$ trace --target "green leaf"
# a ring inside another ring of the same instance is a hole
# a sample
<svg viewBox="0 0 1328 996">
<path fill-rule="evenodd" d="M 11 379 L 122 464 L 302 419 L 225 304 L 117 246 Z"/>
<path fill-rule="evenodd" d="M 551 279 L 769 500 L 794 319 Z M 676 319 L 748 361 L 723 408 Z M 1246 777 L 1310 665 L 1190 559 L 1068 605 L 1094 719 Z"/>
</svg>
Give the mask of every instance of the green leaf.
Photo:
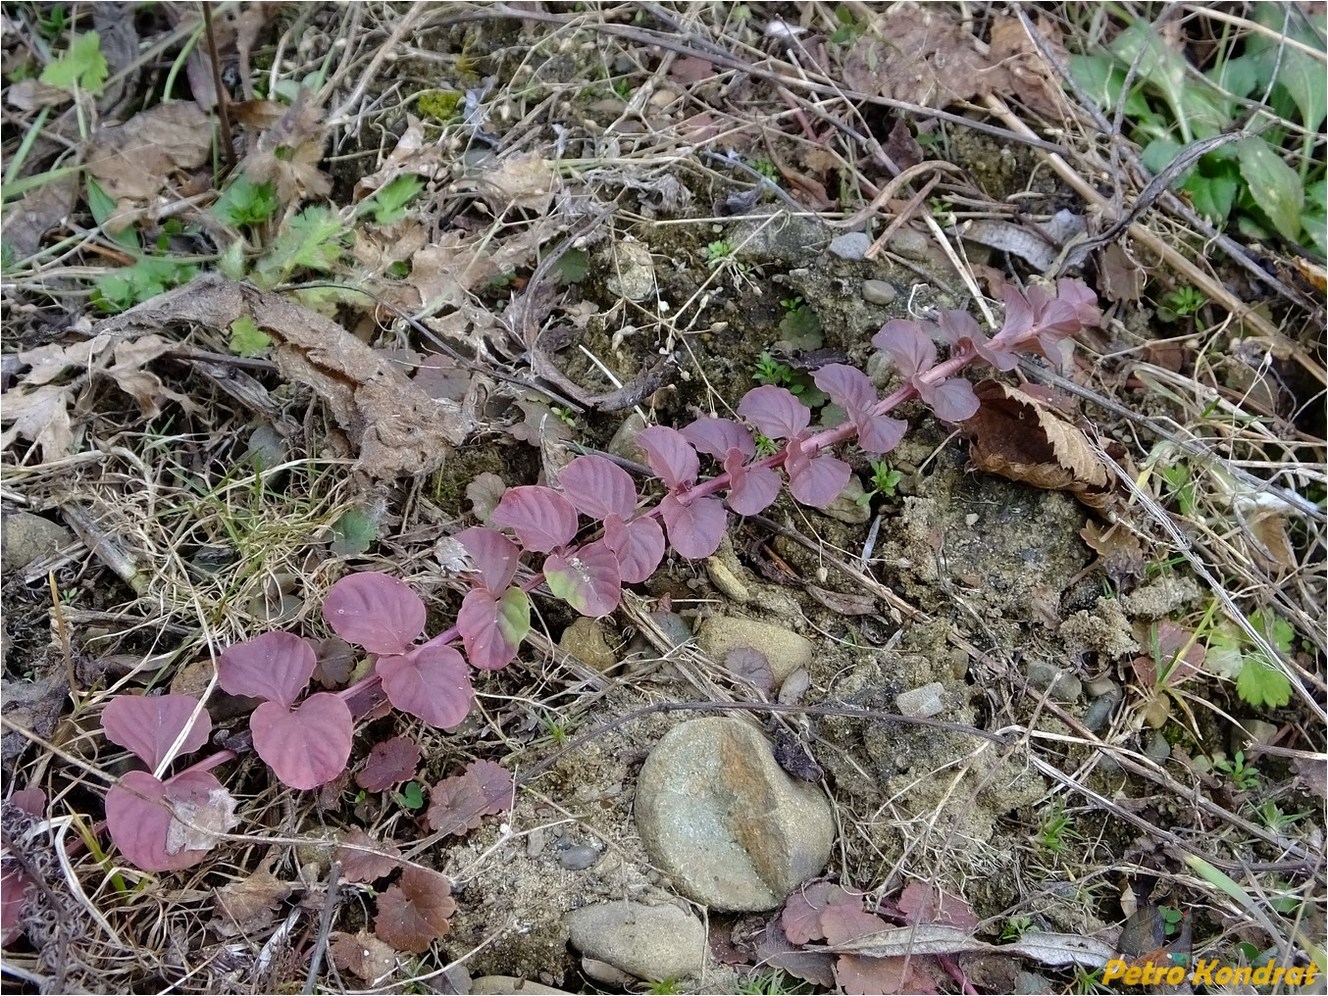
<svg viewBox="0 0 1328 996">
<path fill-rule="evenodd" d="M 377 224 L 391 224 L 404 217 L 406 205 L 424 188 L 424 181 L 418 176 L 411 174 L 404 174 L 393 179 L 360 205 L 358 213 L 362 215 L 371 210 Z"/>
<path fill-rule="evenodd" d="M 419 782 L 411 781 L 404 785 L 399 793 L 395 793 L 396 799 L 403 808 L 410 810 L 420 809 L 424 804 L 423 792 Z"/>
<path fill-rule="evenodd" d="M 1292 242 L 1299 237 L 1301 227 L 1300 216 L 1304 201 L 1304 195 L 1299 175 L 1283 162 L 1278 153 L 1261 138 L 1251 137 L 1236 143 L 1241 173 L 1255 202 L 1282 236 Z"/>
<path fill-rule="evenodd" d="M 588 273 L 588 256 L 583 250 L 571 248 L 557 262 L 555 269 L 562 283 L 569 284 L 576 284 L 581 282 Z"/>
<path fill-rule="evenodd" d="M 498 604 L 499 616 L 498 625 L 505 641 L 513 647 L 518 647 L 528 634 L 530 627 L 530 602 L 526 591 L 516 587 L 511 587 L 503 594 Z"/>
<path fill-rule="evenodd" d="M 271 250 L 258 264 L 256 269 L 266 286 L 272 286 L 285 281 L 295 270 L 303 268 L 326 272 L 332 271 L 340 260 L 343 249 L 341 240 L 348 231 L 339 216 L 328 207 L 314 206 L 305 209 L 293 217 L 273 244 Z"/>
<path fill-rule="evenodd" d="M 1237 692 L 1241 699 L 1255 708 L 1263 706 L 1280 707 L 1289 703 L 1291 696 L 1291 686 L 1285 675 L 1258 653 L 1247 654 L 1237 680 Z"/>
<path fill-rule="evenodd" d="M 100 91 L 108 76 L 108 66 L 100 50 L 100 38 L 96 30 L 76 36 L 69 50 L 58 59 L 45 67 L 39 79 L 44 84 L 65 89 L 81 89 L 95 94 Z"/>
<path fill-rule="evenodd" d="M 1249 97 L 1261 84 L 1261 79 L 1266 83 L 1263 77 L 1264 70 L 1262 57 L 1247 54 L 1240 57 L 1224 60 L 1207 74 L 1214 84 L 1229 92 L 1238 99 Z"/>
<path fill-rule="evenodd" d="M 1183 55 L 1169 47 L 1147 22 L 1138 20 L 1112 42 L 1111 51 L 1125 67 L 1137 63 L 1139 74 L 1156 89 L 1171 110 L 1184 142 L 1215 136 L 1229 123 L 1230 116 L 1226 108 L 1220 105 L 1220 95 L 1204 85 L 1201 76 L 1189 77 L 1187 63 Z"/>
<path fill-rule="evenodd" d="M 253 357 L 260 355 L 271 346 L 271 338 L 259 329 L 253 318 L 249 316 L 241 316 L 232 322 L 229 349 L 238 356 Z"/>
<path fill-rule="evenodd" d="M 273 216 L 278 208 L 274 186 L 270 183 L 255 184 L 241 173 L 229 184 L 212 208 L 212 212 L 220 221 L 232 227 L 257 224 L 267 220 Z"/>
<path fill-rule="evenodd" d="M 1163 171 L 1167 165 L 1174 160 L 1182 148 L 1180 144 L 1169 138 L 1157 138 L 1148 144 L 1143 150 L 1140 157 L 1142 163 L 1149 171 L 1155 175 Z"/>
<path fill-rule="evenodd" d="M 379 530 L 377 518 L 361 508 L 352 508 L 345 511 L 331 527 L 333 538 L 329 548 L 335 556 L 357 556 L 364 553 L 378 538 Z"/>
<path fill-rule="evenodd" d="M 1274 39 L 1261 35 L 1251 35 L 1247 43 L 1247 50 L 1266 60 L 1268 76 L 1277 71 L 1276 84 L 1283 89 L 1299 111 L 1302 125 L 1310 132 L 1317 132 L 1328 113 L 1328 80 L 1321 62 L 1302 50 L 1281 43 L 1281 39 Z M 1311 28 L 1279 4 L 1255 4 L 1254 19 L 1280 33 L 1286 28 L 1291 39 L 1321 50 L 1322 44 Z M 1313 19 L 1322 28 L 1322 17 Z"/>
<path fill-rule="evenodd" d="M 154 257 L 143 256 L 131 266 L 110 272 L 96 280 L 93 296 L 94 303 L 105 311 L 118 312 L 150 299 L 170 288 L 189 281 L 198 273 L 195 265 Z"/>
<path fill-rule="evenodd" d="M 1202 167 L 1182 184 L 1181 189 L 1190 194 L 1196 212 L 1211 222 L 1220 224 L 1226 221 L 1234 205 L 1239 185 L 1239 173 L 1234 169 L 1223 169 L 1213 176 L 1205 175 Z"/>
<path fill-rule="evenodd" d="M 811 350 L 820 348 L 823 344 L 822 323 L 816 311 L 807 305 L 802 305 L 784 315 L 779 325 L 780 332 L 785 336 L 790 347 L 794 350 Z"/>
<path fill-rule="evenodd" d="M 89 208 L 97 225 L 118 244 L 136 254 L 140 247 L 138 236 L 132 228 L 125 228 L 112 235 L 106 227 L 107 223 L 113 216 L 116 204 L 113 198 L 104 191 L 94 178 L 88 177 L 87 182 L 87 199 Z"/>
</svg>

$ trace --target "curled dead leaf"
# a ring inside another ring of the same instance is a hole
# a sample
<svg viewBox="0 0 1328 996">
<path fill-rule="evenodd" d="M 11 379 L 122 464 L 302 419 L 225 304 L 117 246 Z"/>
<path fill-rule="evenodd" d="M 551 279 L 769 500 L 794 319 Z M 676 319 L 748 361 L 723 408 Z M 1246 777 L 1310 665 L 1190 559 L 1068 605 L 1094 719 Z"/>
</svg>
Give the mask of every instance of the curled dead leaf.
<svg viewBox="0 0 1328 996">
<path fill-rule="evenodd" d="M 970 438 L 970 459 L 978 469 L 1044 489 L 1068 491 L 1086 505 L 1099 510 L 1106 508 L 1112 499 L 1112 478 L 1106 466 L 1096 455 L 1079 428 L 1025 391 L 990 380 L 984 380 L 974 387 L 981 404 L 979 411 L 962 425 Z"/>
</svg>

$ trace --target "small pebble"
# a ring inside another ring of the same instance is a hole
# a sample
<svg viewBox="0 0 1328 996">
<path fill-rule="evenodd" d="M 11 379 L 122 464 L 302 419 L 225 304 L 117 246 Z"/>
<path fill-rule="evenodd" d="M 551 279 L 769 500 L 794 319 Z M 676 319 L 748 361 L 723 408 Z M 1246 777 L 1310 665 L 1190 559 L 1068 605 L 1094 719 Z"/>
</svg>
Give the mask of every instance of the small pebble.
<svg viewBox="0 0 1328 996">
<path fill-rule="evenodd" d="M 710 557 L 705 562 L 706 570 L 711 581 L 718 590 L 728 597 L 740 603 L 746 603 L 750 598 L 750 593 L 748 589 L 719 557 Z"/>
<path fill-rule="evenodd" d="M 893 302 L 898 296 L 898 292 L 892 284 L 883 280 L 865 280 L 862 285 L 861 295 L 866 302 L 879 305 L 887 305 Z"/>
<path fill-rule="evenodd" d="M 1158 762 L 1163 762 L 1169 759 L 1171 755 L 1171 746 L 1160 730 L 1155 730 L 1148 738 L 1144 751 L 1147 756 Z"/>
<path fill-rule="evenodd" d="M 944 709 L 944 685 L 939 682 L 933 682 L 899 694 L 896 698 L 896 705 L 901 715 L 919 718 L 928 718 L 939 714 Z"/>
<path fill-rule="evenodd" d="M 865 233 L 851 232 L 836 237 L 829 245 L 829 252 L 839 258 L 849 260 L 862 260 L 872 241 Z"/>
<path fill-rule="evenodd" d="M 570 870 L 584 870 L 590 868 L 599 860 L 601 853 L 597 848 L 589 845 L 575 845 L 562 850 L 557 856 L 558 863 L 563 867 Z"/>
</svg>

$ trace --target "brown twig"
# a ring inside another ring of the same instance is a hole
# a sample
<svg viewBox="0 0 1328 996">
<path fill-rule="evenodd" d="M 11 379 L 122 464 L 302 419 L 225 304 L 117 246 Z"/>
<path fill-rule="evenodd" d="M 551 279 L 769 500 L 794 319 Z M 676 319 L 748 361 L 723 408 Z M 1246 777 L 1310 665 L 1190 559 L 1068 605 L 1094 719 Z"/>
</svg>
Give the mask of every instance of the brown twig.
<svg viewBox="0 0 1328 996">
<path fill-rule="evenodd" d="M 223 151 L 226 161 L 226 173 L 231 172 L 238 164 L 228 106 L 228 93 L 223 85 L 218 47 L 216 41 L 210 0 L 202 0 L 200 5 L 204 24 L 214 85 L 217 97 L 217 105 Z"/>
</svg>

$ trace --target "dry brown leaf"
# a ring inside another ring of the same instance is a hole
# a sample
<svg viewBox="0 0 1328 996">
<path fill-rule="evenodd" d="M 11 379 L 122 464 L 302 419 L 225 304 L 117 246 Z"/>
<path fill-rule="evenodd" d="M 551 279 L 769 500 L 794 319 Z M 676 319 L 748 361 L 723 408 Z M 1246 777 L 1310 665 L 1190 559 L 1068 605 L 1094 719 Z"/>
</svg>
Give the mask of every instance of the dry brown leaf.
<svg viewBox="0 0 1328 996">
<path fill-rule="evenodd" d="M 279 202 L 284 204 L 309 197 L 320 197 L 330 192 L 331 184 L 329 177 L 317 168 L 327 135 L 320 108 L 313 102 L 308 90 L 301 88 L 289 108 L 277 105 L 264 108 L 251 101 L 247 106 L 250 121 L 267 121 L 277 108 L 281 110 L 280 118 L 263 130 L 253 150 L 244 160 L 244 172 L 255 183 L 273 182 Z"/>
<path fill-rule="evenodd" d="M 444 875 L 422 868 L 408 866 L 397 884 L 390 886 L 378 899 L 378 912 L 374 922 L 375 935 L 398 950 L 419 954 L 427 950 L 434 939 L 444 937 L 451 929 L 450 919 L 457 909 L 451 894 L 451 883 Z"/>
<path fill-rule="evenodd" d="M 989 56 L 993 63 L 999 63 L 1006 71 L 1009 80 L 1007 92 L 1012 94 L 1029 109 L 1048 118 L 1058 119 L 1066 114 L 1069 107 L 1055 70 L 1044 58 L 1018 18 L 998 15 L 992 23 Z M 1065 47 L 1059 26 L 1049 19 L 1038 18 L 1034 13 L 1029 19 L 1046 46 L 1062 65 L 1068 65 L 1069 54 Z"/>
<path fill-rule="evenodd" d="M 0 407 L 0 419 L 11 425 L 0 436 L 0 446 L 7 447 L 20 438 L 32 441 L 41 448 L 43 462 L 49 462 L 68 455 L 75 450 L 75 438 L 69 413 L 74 394 L 72 387 L 44 385 L 32 390 L 15 387 L 3 395 L 4 402 Z"/>
<path fill-rule="evenodd" d="M 266 862 L 259 870 L 247 878 L 214 890 L 216 920 L 213 925 L 224 937 L 255 933 L 274 922 L 276 909 L 293 891 L 293 884 L 274 878 Z"/>
<path fill-rule="evenodd" d="M 496 277 L 525 265 L 534 258 L 539 246 L 555 236 L 558 226 L 550 219 L 545 219 L 495 245 L 486 238 L 469 238 L 458 232 L 448 232 L 411 255 L 411 270 L 407 285 L 414 293 L 403 294 L 400 304 L 412 312 L 426 307 L 430 310 L 462 305 L 472 289 L 486 285 Z"/>
<path fill-rule="evenodd" d="M 362 829 L 357 827 L 341 833 L 342 846 L 338 847 L 334 853 L 335 859 L 341 863 L 343 876 L 349 881 L 367 883 L 386 876 L 400 865 L 396 858 L 400 851 L 397 845 L 390 840 L 379 842 Z"/>
<path fill-rule="evenodd" d="M 855 90 L 909 103 L 938 108 L 988 92 L 1004 92 L 1008 87 L 1008 75 L 1002 66 L 992 64 L 977 51 L 976 40 L 939 9 L 928 5 L 921 7 L 899 7 L 873 21 L 872 34 L 843 49 L 841 70 L 846 83 Z"/>
<path fill-rule="evenodd" d="M 500 212 L 510 206 L 522 207 L 541 213 L 548 212 L 554 196 L 561 186 L 561 179 L 552 161 L 533 153 L 510 155 L 495 165 L 491 162 L 481 163 L 478 171 L 458 183 L 457 189 L 474 189 L 491 204 L 495 211 Z"/>
<path fill-rule="evenodd" d="M 1286 531 L 1286 523 L 1284 517 L 1276 511 L 1264 509 L 1254 514 L 1246 523 L 1253 541 L 1248 544 L 1256 555 L 1258 559 L 1267 563 L 1279 573 L 1289 573 L 1297 567 L 1295 555 Z"/>
<path fill-rule="evenodd" d="M 871 958 L 844 955 L 837 959 L 834 969 L 835 978 L 841 991 L 852 996 L 887 993 L 933 994 L 938 992 L 935 981 L 924 969 L 931 961 L 913 957 Z"/>
<path fill-rule="evenodd" d="M 1145 553 L 1139 539 L 1119 522 L 1106 529 L 1090 521 L 1080 531 L 1080 535 L 1088 546 L 1097 553 L 1109 578 L 1120 588 L 1127 591 L 1133 588 L 1144 573 L 1146 566 Z"/>
<path fill-rule="evenodd" d="M 273 356 L 281 373 L 288 379 L 309 386 L 328 405 L 337 423 L 347 431 L 358 450 L 356 468 L 374 478 L 392 478 L 405 474 L 428 474 L 440 467 L 449 452 L 473 429 L 474 419 L 454 402 L 430 399 L 390 362 L 332 321 L 276 295 L 209 274 L 99 324 L 97 331 L 121 336 L 143 334 L 175 324 L 197 324 L 220 331 L 229 329 L 235 320 L 246 315 L 273 339 Z"/>
<path fill-rule="evenodd" d="M 361 178 L 355 185 L 354 197 L 357 202 L 372 195 L 400 175 L 417 175 L 432 179 L 440 178 L 448 173 L 449 165 L 444 159 L 441 146 L 437 143 L 426 145 L 424 131 L 419 120 L 413 116 L 408 115 L 406 128 L 396 145 L 379 168 L 373 173 Z"/>
<path fill-rule="evenodd" d="M 3 228 L 6 247 L 12 250 L 14 258 L 19 261 L 25 260 L 36 253 L 47 233 L 64 225 L 77 200 L 79 189 L 77 175 L 71 174 L 29 191 L 15 203 L 4 219 Z"/>
<path fill-rule="evenodd" d="M 1133 260 L 1118 241 L 1107 245 L 1097 256 L 1098 282 L 1101 293 L 1112 302 L 1136 302 L 1140 299 L 1145 281 L 1144 269 Z"/>
<path fill-rule="evenodd" d="M 1096 456 L 1079 428 L 1024 391 L 990 380 L 985 380 L 976 385 L 975 392 L 982 403 L 977 413 L 962 425 L 970 440 L 970 459 L 978 469 L 1044 489 L 1069 491 L 1090 508 L 1102 509 L 1110 499 L 1111 478 L 1106 467 Z"/>
<path fill-rule="evenodd" d="M 212 145 L 213 127 L 211 119 L 192 102 L 174 101 L 142 111 L 121 125 L 101 127 L 91 138 L 85 156 L 87 171 L 116 202 L 116 209 L 104 226 L 109 233 L 119 232 L 143 215 L 144 211 L 168 184 L 170 176 L 177 171 L 196 169 L 208 161 Z"/>
<path fill-rule="evenodd" d="M 396 953 L 393 948 L 362 929 L 355 935 L 339 932 L 332 933 L 333 940 L 330 946 L 330 955 L 335 965 L 343 971 L 348 971 L 371 985 L 379 985 L 396 967 Z"/>
</svg>

